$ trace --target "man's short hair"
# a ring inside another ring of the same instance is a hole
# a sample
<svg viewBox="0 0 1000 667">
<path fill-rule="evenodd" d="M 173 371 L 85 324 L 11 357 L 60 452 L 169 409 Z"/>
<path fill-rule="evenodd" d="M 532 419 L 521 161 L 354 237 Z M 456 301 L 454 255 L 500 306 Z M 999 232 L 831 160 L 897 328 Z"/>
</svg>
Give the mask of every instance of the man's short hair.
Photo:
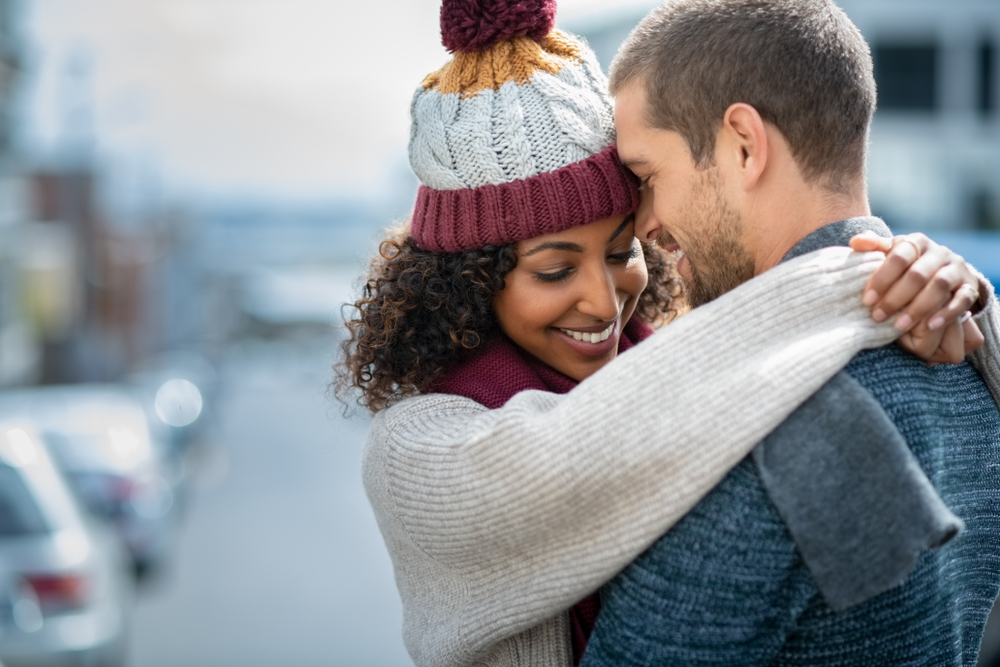
<svg viewBox="0 0 1000 667">
<path fill-rule="evenodd" d="M 697 165 L 712 163 L 716 136 L 727 108 L 734 103 L 749 103 L 784 135 L 805 178 L 837 191 L 845 191 L 864 174 L 868 132 L 876 98 L 871 52 L 862 35 L 841 9 L 829 0 L 668 0 L 642 20 L 623 45 L 611 67 L 610 84 L 614 96 L 631 82 L 646 86 L 647 120 L 652 127 L 679 132 L 686 140 Z"/>
</svg>

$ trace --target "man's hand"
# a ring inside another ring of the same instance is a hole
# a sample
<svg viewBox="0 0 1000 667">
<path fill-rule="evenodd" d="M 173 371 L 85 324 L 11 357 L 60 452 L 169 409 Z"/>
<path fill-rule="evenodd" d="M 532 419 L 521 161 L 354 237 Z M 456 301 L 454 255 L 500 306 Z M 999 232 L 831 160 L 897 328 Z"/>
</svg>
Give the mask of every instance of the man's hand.
<svg viewBox="0 0 1000 667">
<path fill-rule="evenodd" d="M 873 307 L 873 319 L 883 321 L 898 313 L 895 326 L 906 332 L 898 341 L 903 347 L 930 363 L 960 363 L 966 355 L 979 348 L 984 342 L 982 334 L 966 313 L 979 301 L 979 278 L 959 255 L 918 233 L 886 239 L 868 231 L 851 239 L 851 247 L 858 252 L 880 251 L 886 254 L 886 260 L 869 281 L 864 292 L 864 303 Z"/>
</svg>

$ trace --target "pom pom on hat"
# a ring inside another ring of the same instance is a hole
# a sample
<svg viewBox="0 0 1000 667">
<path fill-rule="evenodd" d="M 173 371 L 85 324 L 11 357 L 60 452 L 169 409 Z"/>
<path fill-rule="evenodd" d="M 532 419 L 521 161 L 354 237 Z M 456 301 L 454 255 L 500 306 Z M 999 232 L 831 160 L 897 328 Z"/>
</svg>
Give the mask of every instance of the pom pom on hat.
<svg viewBox="0 0 1000 667">
<path fill-rule="evenodd" d="M 442 43 L 449 51 L 472 52 L 485 50 L 500 42 L 519 36 L 527 36 L 537 40 L 550 33 L 554 27 L 556 8 L 556 0 L 444 0 L 440 12 Z"/>
</svg>

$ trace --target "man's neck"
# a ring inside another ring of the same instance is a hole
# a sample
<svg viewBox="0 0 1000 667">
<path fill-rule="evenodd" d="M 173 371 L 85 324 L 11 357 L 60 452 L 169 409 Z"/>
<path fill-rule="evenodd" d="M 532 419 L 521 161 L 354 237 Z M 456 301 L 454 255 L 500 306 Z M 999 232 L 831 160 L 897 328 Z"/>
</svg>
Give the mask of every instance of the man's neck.
<svg viewBox="0 0 1000 667">
<path fill-rule="evenodd" d="M 840 220 L 872 215 L 865 188 L 861 187 L 856 195 L 835 193 L 817 186 L 810 186 L 806 191 L 790 195 L 781 206 L 771 208 L 766 217 L 758 220 L 756 228 L 763 231 L 757 241 L 756 266 L 758 275 L 776 266 L 787 253 L 802 239 L 826 225 Z"/>
</svg>

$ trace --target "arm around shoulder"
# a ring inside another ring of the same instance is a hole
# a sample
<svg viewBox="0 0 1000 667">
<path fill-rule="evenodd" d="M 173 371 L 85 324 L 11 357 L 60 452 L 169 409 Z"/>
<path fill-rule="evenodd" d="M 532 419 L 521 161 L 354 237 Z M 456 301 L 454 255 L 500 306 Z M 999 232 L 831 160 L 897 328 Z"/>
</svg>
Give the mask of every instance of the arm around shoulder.
<svg viewBox="0 0 1000 667">
<path fill-rule="evenodd" d="M 364 462 L 366 485 L 393 559 L 410 626 L 405 632 L 412 653 L 429 654 L 452 641 L 473 653 L 506 634 L 523 631 L 564 610 L 611 578 L 693 507 L 750 449 L 863 348 L 884 345 L 897 335 L 892 325 L 874 323 L 861 300 L 861 290 L 880 258 L 834 247 L 785 263 L 671 324 L 562 396 L 533 391 L 519 393 L 501 409 L 488 410 L 468 399 L 438 394 L 410 398 L 375 417 Z"/>
</svg>

